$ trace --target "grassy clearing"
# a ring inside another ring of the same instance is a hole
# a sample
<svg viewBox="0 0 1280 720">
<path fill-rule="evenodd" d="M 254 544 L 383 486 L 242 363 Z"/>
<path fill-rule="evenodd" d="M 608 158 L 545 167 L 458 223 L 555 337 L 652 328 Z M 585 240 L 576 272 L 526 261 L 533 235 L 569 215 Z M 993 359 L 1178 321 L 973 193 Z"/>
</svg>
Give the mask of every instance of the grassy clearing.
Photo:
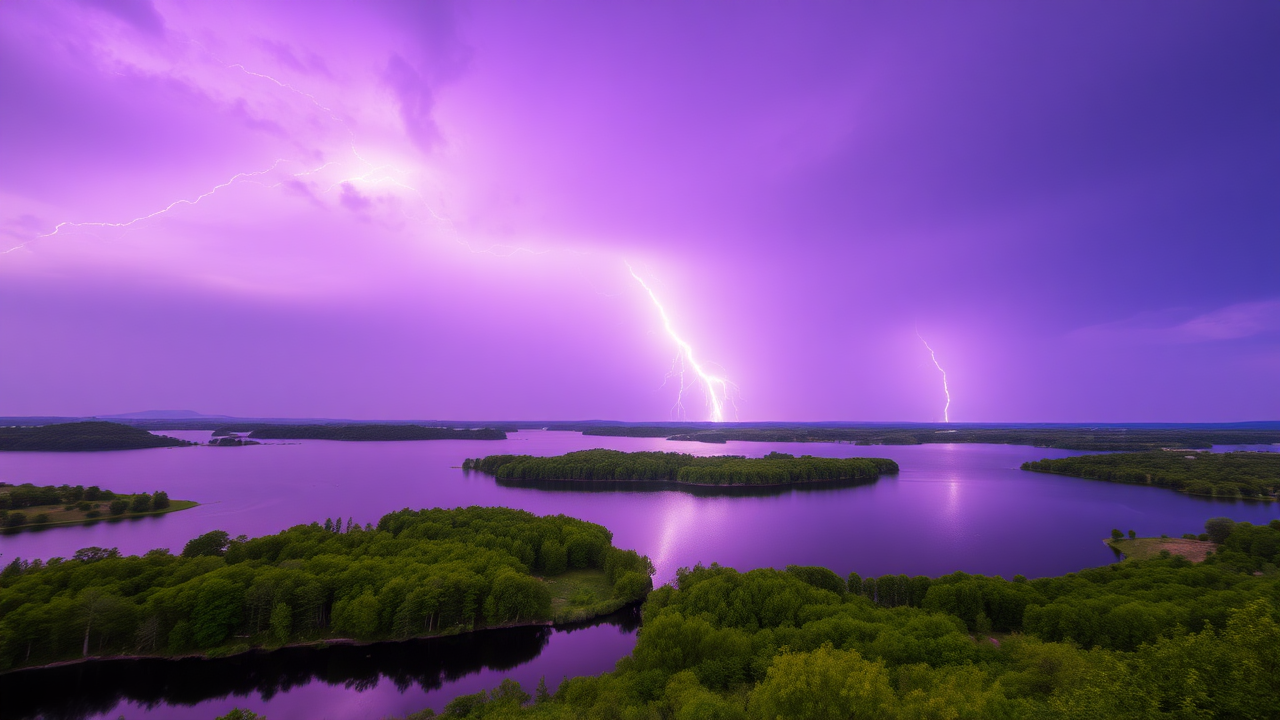
<svg viewBox="0 0 1280 720">
<path fill-rule="evenodd" d="M 1178 538 L 1137 538 L 1135 539 L 1107 540 L 1107 544 L 1125 555 L 1126 560 L 1142 560 L 1159 557 L 1162 551 L 1168 551 L 1169 555 L 1180 556 L 1192 562 L 1202 562 L 1208 554 L 1217 548 L 1213 542 Z"/>
<path fill-rule="evenodd" d="M 613 590 L 603 570 L 584 569 L 568 571 L 560 575 L 545 579 L 551 590 L 552 596 L 552 612 L 557 615 L 566 610 L 591 606 L 612 598 Z"/>
<path fill-rule="evenodd" d="M 570 571 L 543 580 L 549 585 L 552 595 L 552 620 L 557 623 L 574 622 L 614 612 L 627 603 L 614 597 L 613 588 L 603 570 L 584 569 Z"/>
<path fill-rule="evenodd" d="M 111 515 L 108 509 L 111 501 L 98 501 L 89 503 L 89 509 L 85 511 L 76 506 L 69 510 L 65 504 L 33 506 L 10 512 L 21 512 L 26 518 L 25 524 L 19 526 L 4 528 L 8 532 L 62 526 L 89 524 L 104 521 L 111 521 L 166 514 L 195 507 L 200 503 L 194 501 L 172 500 L 167 508 L 142 512 L 126 512 L 120 515 Z M 118 495 L 115 496 L 132 502 L 133 495 Z M 47 516 L 47 521 L 41 522 L 36 520 L 42 515 Z M 95 511 L 98 515 L 89 517 Z"/>
</svg>

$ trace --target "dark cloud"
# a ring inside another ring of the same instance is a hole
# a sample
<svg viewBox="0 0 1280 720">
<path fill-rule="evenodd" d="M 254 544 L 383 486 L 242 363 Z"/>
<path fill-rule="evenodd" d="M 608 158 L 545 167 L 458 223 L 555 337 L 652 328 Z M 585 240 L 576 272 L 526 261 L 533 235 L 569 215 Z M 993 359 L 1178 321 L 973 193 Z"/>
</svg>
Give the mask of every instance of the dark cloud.
<svg viewBox="0 0 1280 720">
<path fill-rule="evenodd" d="M 393 54 L 390 59 L 384 74 L 384 80 L 397 97 L 401 118 L 406 132 L 425 153 L 431 151 L 441 140 L 439 129 L 432 116 L 435 100 L 432 88 L 417 70 L 398 54 Z"/>
<path fill-rule="evenodd" d="M 425 153 L 434 149 L 443 139 L 432 116 L 437 94 L 441 88 L 463 76 L 471 62 L 472 48 L 459 36 L 456 7 L 451 2 L 386 2 L 379 8 L 406 37 L 405 52 L 391 54 L 384 75 L 384 81 L 394 92 L 399 103 L 401 118 L 407 133 Z"/>
</svg>

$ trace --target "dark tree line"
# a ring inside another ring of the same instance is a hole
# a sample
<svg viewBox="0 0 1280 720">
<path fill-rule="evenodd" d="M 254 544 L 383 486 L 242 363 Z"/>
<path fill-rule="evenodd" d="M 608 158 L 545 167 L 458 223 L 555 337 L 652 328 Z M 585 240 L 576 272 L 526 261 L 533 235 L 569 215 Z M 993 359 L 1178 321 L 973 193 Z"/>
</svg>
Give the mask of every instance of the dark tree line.
<svg viewBox="0 0 1280 720">
<path fill-rule="evenodd" d="M 194 443 L 170 437 L 151 434 L 145 430 L 117 423 L 93 421 L 89 422 L 62 423 L 32 427 L 0 427 L 0 451 L 90 451 L 136 449 L 193 445 Z"/>
<path fill-rule="evenodd" d="M 0 669 L 42 664 L 70 657 L 119 654 L 160 655 L 287 643 L 336 637 L 377 640 L 459 632 L 483 626 L 551 620 L 551 595 L 545 583 L 533 574 L 554 575 L 569 569 L 592 568 L 604 571 L 615 591 L 609 610 L 643 597 L 651 587 L 652 566 L 646 557 L 612 547 L 610 533 L 601 526 L 562 516 L 539 517 L 520 510 L 473 508 L 450 510 L 401 511 L 384 516 L 376 526 L 329 520 L 251 539 L 215 531 L 191 540 L 178 557 L 159 549 L 142 556 L 122 557 L 113 550 L 89 547 L 70 559 L 55 558 L 46 563 L 15 560 L 0 573 Z"/>
<path fill-rule="evenodd" d="M 1145 484 L 1172 489 L 1189 494 L 1228 498 L 1274 499 L 1280 490 L 1280 453 L 1259 452 L 1191 453 L 1183 451 L 1158 451 L 1152 452 L 1084 456 L 1043 460 L 1023 463 L 1022 470 L 1060 474 L 1119 483 Z"/>
<path fill-rule="evenodd" d="M 646 482 L 667 482 L 703 485 L 775 485 L 808 482 L 877 478 L 881 473 L 896 473 L 899 467 L 891 460 L 875 458 L 819 458 L 805 455 L 800 457 L 775 452 L 757 460 L 735 455 L 704 457 L 672 452 L 627 452 L 597 449 L 569 453 L 559 456 L 498 455 L 464 460 L 462 468 L 491 474 L 500 479 L 539 481 L 571 480 Z"/>
<path fill-rule="evenodd" d="M 346 424 L 342 425 L 266 425 L 253 428 L 249 433 L 249 437 L 263 439 L 304 439 L 362 441 L 396 441 L 457 439 L 476 440 L 501 440 L 507 437 L 505 431 L 491 428 L 460 428 L 430 427 L 418 425 L 368 424 Z M 231 432 L 218 430 L 215 435 Z"/>
<path fill-rule="evenodd" d="M 1093 451 L 1132 451 L 1155 450 L 1166 447 L 1207 448 L 1217 445 L 1271 444 L 1280 442 L 1280 427 L 1099 427 L 1043 426 L 1037 427 L 958 425 L 825 427 L 816 425 L 750 424 L 622 425 L 557 424 L 554 429 L 580 430 L 585 435 L 640 437 L 665 437 L 672 440 L 723 443 L 730 441 L 779 442 L 845 442 L 863 445 L 911 445 L 941 443 L 977 443 L 1006 444 Z"/>
</svg>

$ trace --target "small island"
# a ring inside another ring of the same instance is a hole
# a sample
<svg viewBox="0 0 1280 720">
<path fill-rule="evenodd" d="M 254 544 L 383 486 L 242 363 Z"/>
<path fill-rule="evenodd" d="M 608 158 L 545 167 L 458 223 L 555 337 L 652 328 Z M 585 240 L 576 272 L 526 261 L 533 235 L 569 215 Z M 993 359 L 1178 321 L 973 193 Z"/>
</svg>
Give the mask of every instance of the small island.
<svg viewBox="0 0 1280 720">
<path fill-rule="evenodd" d="M 492 428 L 463 428 L 433 427 L 410 424 L 335 424 L 313 425 L 264 425 L 245 426 L 240 425 L 220 428 L 213 433 L 215 437 L 226 436 L 236 432 L 248 432 L 248 437 L 256 439 L 298 439 L 352 441 L 468 440 L 503 440 L 508 437 L 505 431 Z"/>
<path fill-rule="evenodd" d="M 191 446 L 197 443 L 151 433 L 145 430 L 118 423 L 98 421 L 63 423 L 38 426 L 0 427 L 0 451 L 62 452 L 120 450 L 168 447 Z"/>
<path fill-rule="evenodd" d="M 596 448 L 547 458 L 523 455 L 497 455 L 464 460 L 462 468 L 490 474 L 501 480 L 542 481 L 588 481 L 622 483 L 668 483 L 693 486 L 778 486 L 805 483 L 877 479 L 881 474 L 899 472 L 893 460 L 877 458 L 821 458 L 805 455 L 798 458 L 789 454 L 774 452 L 756 460 L 740 456 L 714 456 L 706 457 L 674 452 L 626 452 Z"/>
<path fill-rule="evenodd" d="M 120 494 L 94 486 L 38 486 L 28 483 L 17 486 L 0 482 L 0 528 L 11 530 L 85 524 L 104 519 L 116 519 L 164 514 L 194 507 L 199 503 L 183 500 L 170 500 L 166 492 L 158 491 L 154 493 Z"/>
<path fill-rule="evenodd" d="M 246 446 L 259 445 L 262 443 L 232 434 L 212 438 L 207 444 L 212 447 L 239 447 Z"/>
<path fill-rule="evenodd" d="M 1153 485 L 1193 495 L 1233 499 L 1275 500 L 1280 489 L 1280 453 L 1242 451 L 1223 453 L 1198 452 L 1190 450 L 1164 450 L 1149 452 L 1082 456 L 1026 462 L 1020 467 L 1024 470 L 1120 483 Z"/>
</svg>

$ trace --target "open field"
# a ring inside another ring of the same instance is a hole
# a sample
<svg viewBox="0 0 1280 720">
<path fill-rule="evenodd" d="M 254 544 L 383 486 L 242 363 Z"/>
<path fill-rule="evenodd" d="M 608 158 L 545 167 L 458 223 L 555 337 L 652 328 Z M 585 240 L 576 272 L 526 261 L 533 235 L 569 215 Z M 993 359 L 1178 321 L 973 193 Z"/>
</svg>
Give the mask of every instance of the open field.
<svg viewBox="0 0 1280 720">
<path fill-rule="evenodd" d="M 1192 562 L 1201 562 L 1218 547 L 1213 542 L 1178 538 L 1143 538 L 1127 539 L 1117 540 L 1107 539 L 1107 544 L 1125 555 L 1125 560 L 1143 560 L 1160 557 L 1162 551 L 1168 551 L 1171 556 L 1181 556 Z"/>
</svg>

